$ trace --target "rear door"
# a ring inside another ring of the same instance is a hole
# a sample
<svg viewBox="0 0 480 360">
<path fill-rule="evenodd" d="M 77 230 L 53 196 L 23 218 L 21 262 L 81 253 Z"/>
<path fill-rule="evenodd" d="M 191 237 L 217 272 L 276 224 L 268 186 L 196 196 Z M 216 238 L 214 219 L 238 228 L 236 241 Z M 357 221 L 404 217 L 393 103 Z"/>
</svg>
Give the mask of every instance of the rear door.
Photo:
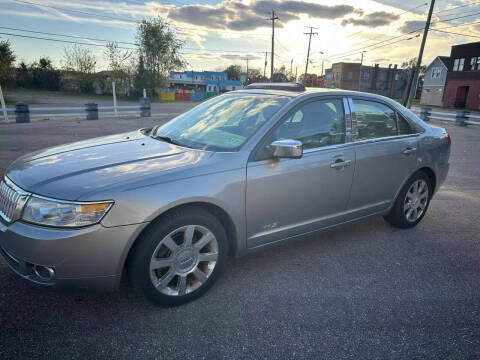
<svg viewBox="0 0 480 360">
<path fill-rule="evenodd" d="M 356 153 L 355 174 L 348 208 L 350 213 L 348 218 L 356 218 L 387 210 L 407 176 L 411 175 L 416 166 L 417 156 L 418 137 L 413 128 L 405 119 L 386 103 L 369 99 L 354 98 L 349 100 L 352 112 L 352 129 Z"/>
<path fill-rule="evenodd" d="M 247 246 L 251 248 L 311 231 L 341 222 L 349 199 L 355 161 L 355 153 L 353 144 L 349 142 L 351 125 L 350 118 L 345 116 L 343 103 L 341 98 L 311 100 L 300 104 L 285 116 L 262 142 L 260 151 L 247 165 L 246 215 L 247 221 Z M 303 142 L 305 155 L 299 159 L 272 159 L 268 154 L 268 144 L 277 139 L 295 139 Z"/>
</svg>

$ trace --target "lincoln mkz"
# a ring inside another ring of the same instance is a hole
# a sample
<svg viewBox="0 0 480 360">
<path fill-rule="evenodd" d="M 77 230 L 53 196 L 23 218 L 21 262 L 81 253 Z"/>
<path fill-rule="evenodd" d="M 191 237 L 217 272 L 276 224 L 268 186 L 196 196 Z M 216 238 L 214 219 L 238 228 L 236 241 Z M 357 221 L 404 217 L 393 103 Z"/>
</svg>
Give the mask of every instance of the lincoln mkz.
<svg viewBox="0 0 480 360">
<path fill-rule="evenodd" d="M 165 306 L 178 305 L 199 297 L 215 282 L 230 257 L 237 257 L 266 246 L 374 216 L 383 216 L 392 226 L 410 228 L 418 224 L 426 214 L 432 197 L 444 181 L 449 168 L 450 136 L 443 128 L 431 126 L 394 101 L 378 95 L 330 89 L 306 89 L 298 84 L 253 84 L 244 89 L 224 94 L 204 102 L 160 126 L 53 147 L 23 156 L 11 164 L 2 180 L 0 190 L 0 253 L 11 269 L 25 279 L 48 286 L 109 290 L 117 290 L 123 274 L 127 274 L 135 289 L 153 303 Z"/>
</svg>

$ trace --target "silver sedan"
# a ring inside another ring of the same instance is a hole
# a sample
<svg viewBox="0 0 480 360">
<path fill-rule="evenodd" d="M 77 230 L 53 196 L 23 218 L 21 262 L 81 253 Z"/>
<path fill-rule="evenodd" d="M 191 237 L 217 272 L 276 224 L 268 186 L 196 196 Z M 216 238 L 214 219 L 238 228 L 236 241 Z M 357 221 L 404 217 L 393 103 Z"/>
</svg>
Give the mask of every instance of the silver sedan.
<svg viewBox="0 0 480 360">
<path fill-rule="evenodd" d="M 45 149 L 20 158 L 9 167 L 0 186 L 0 253 L 11 268 L 25 279 L 48 286 L 62 286 L 108 290 L 116 290 L 125 270 L 136 289 L 153 303 L 166 306 L 178 305 L 199 297 L 215 282 L 230 256 L 238 257 L 260 248 L 373 216 L 382 216 L 395 227 L 410 228 L 419 223 L 426 214 L 431 198 L 445 180 L 449 167 L 450 137 L 444 129 L 427 125 L 407 109 L 387 98 L 372 94 L 326 89 L 304 89 L 301 85 L 279 84 L 258 84 L 208 100 L 162 126 Z"/>
</svg>

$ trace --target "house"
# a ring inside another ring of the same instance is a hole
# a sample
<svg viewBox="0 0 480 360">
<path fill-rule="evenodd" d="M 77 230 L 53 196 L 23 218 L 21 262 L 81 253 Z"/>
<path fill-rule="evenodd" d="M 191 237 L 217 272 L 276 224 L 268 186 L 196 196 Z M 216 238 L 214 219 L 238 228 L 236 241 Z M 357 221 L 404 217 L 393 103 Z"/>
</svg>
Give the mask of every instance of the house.
<svg viewBox="0 0 480 360">
<path fill-rule="evenodd" d="M 194 71 L 186 71 L 184 72 L 171 72 L 168 81 L 170 88 L 188 90 L 194 90 L 200 92 L 211 92 L 220 93 L 228 91 L 237 90 L 243 88 L 242 81 L 229 80 L 226 72 L 222 72 L 204 71 L 200 72 Z"/>
<path fill-rule="evenodd" d="M 390 64 L 388 68 L 381 67 L 377 64 L 374 66 L 366 66 L 359 63 L 349 63 L 342 62 L 332 64 L 332 68 L 326 70 L 325 82 L 324 87 L 345 89 L 350 90 L 368 92 L 378 94 L 392 98 L 402 98 L 406 89 L 410 72 L 409 70 L 402 69 L 398 69 L 396 64 L 393 68 Z"/>
<path fill-rule="evenodd" d="M 449 60 L 450 58 L 446 56 L 437 56 L 428 66 L 425 71 L 423 86 L 420 99 L 420 104 L 424 105 L 443 106 L 443 98 L 448 68 Z"/>
<path fill-rule="evenodd" d="M 478 110 L 480 109 L 480 42 L 452 46 L 445 86 L 443 105 L 446 107 L 454 107 Z"/>
</svg>

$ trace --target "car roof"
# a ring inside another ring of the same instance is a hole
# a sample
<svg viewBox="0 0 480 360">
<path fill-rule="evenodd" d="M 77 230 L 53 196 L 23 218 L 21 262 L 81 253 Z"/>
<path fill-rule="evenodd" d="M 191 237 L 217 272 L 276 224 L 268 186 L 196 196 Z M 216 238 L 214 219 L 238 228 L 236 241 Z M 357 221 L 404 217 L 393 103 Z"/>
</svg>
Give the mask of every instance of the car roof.
<svg viewBox="0 0 480 360">
<path fill-rule="evenodd" d="M 353 97 L 357 96 L 368 97 L 374 99 L 380 99 L 385 100 L 391 103 L 396 103 L 395 101 L 387 97 L 381 95 L 357 91 L 337 89 L 335 88 L 320 88 L 308 87 L 303 91 L 280 90 L 276 89 L 261 89 L 257 88 L 236 90 L 235 93 L 254 94 L 285 96 L 293 98 L 315 94 L 327 96 L 330 95 L 334 96 Z"/>
</svg>

